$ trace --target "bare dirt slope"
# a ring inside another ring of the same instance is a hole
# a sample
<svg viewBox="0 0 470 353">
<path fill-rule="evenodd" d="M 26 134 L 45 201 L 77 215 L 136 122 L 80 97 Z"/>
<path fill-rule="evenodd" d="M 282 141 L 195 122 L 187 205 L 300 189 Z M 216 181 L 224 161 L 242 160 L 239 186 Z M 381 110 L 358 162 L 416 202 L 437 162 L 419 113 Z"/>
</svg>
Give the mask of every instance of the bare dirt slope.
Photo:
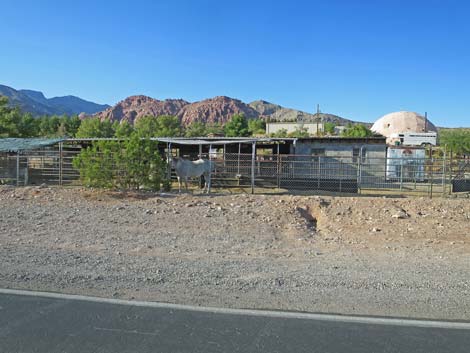
<svg viewBox="0 0 470 353">
<path fill-rule="evenodd" d="M 77 189 L 0 187 L 0 287 L 28 289 L 199 305 L 274 309 L 339 313 L 470 320 L 470 201 L 466 199 L 389 198 L 250 195 L 167 195 L 105 192 Z"/>
</svg>

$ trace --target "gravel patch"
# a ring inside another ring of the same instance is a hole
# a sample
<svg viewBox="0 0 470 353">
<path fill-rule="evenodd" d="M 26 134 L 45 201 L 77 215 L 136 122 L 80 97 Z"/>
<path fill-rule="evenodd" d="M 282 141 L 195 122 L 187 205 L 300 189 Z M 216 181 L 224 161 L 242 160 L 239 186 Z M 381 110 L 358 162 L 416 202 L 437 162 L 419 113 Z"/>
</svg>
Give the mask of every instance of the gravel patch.
<svg viewBox="0 0 470 353">
<path fill-rule="evenodd" d="M 383 198 L 274 195 L 227 195 L 157 194 L 40 187 L 15 188 L 0 186 L 0 287 L 197 305 L 351 314 L 470 320 L 470 203 L 468 199 Z"/>
</svg>

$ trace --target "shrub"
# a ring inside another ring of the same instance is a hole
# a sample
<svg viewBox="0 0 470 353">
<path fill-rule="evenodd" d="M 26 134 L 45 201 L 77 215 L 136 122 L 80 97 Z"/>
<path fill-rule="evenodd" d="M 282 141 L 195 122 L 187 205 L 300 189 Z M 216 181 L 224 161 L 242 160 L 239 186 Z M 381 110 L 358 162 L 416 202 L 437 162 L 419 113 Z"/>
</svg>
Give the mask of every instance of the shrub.
<svg viewBox="0 0 470 353">
<path fill-rule="evenodd" d="M 74 167 L 79 170 L 82 183 L 86 186 L 109 188 L 138 189 L 143 188 L 153 190 L 159 190 L 163 187 L 168 188 L 170 184 L 166 180 L 166 164 L 161 157 L 158 151 L 158 143 L 145 138 L 141 138 L 139 134 L 133 132 L 129 139 L 120 142 L 114 141 L 98 141 L 93 143 L 93 145 L 81 151 L 79 155 L 74 158 L 73 163 Z"/>
</svg>

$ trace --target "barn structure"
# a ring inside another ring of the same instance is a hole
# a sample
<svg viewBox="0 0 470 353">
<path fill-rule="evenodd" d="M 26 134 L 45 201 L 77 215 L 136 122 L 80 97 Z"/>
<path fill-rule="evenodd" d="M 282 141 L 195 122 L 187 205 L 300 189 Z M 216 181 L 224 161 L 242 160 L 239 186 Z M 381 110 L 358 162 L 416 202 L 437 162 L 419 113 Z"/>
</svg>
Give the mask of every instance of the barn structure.
<svg viewBox="0 0 470 353">
<path fill-rule="evenodd" d="M 438 160 L 430 161 L 439 166 L 431 167 L 428 158 L 415 174 L 419 177 L 410 177 L 407 167 L 403 167 L 404 173 L 390 174 L 390 156 L 387 157 L 387 145 L 384 137 L 353 138 L 341 137 L 279 138 L 237 138 L 215 137 L 193 138 L 171 137 L 173 138 L 155 138 L 160 154 L 167 159 L 170 155 L 194 159 L 201 157 L 212 160 L 215 167 L 211 178 L 214 187 L 225 188 L 235 187 L 248 189 L 252 191 L 256 188 L 272 188 L 290 190 L 321 190 L 339 192 L 357 193 L 365 189 L 397 189 L 401 190 L 422 185 L 422 189 L 429 188 L 429 183 L 439 183 L 444 190 L 452 178 L 452 171 Z M 0 183 L 8 183 L 18 185 L 38 185 L 44 183 L 51 185 L 80 185 L 80 173 L 74 167 L 72 161 L 81 151 L 100 139 L 64 139 L 0 139 Z M 168 176 L 175 175 L 168 169 Z"/>
</svg>

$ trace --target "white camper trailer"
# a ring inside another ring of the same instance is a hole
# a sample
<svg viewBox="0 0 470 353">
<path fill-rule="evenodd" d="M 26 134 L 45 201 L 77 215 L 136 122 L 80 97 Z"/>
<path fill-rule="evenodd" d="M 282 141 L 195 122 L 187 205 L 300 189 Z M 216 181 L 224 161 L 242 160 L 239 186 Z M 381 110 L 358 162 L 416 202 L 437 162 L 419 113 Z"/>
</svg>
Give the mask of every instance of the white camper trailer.
<svg viewBox="0 0 470 353">
<path fill-rule="evenodd" d="M 410 132 L 405 132 L 403 133 L 394 133 L 390 135 L 389 139 L 389 143 L 395 145 L 412 146 L 416 146 L 437 145 L 437 133 L 435 132 L 420 133 Z"/>
</svg>

